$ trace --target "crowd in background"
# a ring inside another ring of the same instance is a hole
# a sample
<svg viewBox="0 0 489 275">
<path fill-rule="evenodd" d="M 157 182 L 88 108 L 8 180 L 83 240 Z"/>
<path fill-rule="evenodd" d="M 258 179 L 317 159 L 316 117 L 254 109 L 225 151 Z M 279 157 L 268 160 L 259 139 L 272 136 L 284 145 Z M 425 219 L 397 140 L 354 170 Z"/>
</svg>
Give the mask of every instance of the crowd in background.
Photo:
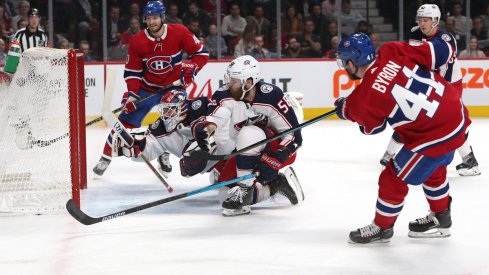
<svg viewBox="0 0 489 275">
<path fill-rule="evenodd" d="M 211 59 L 217 58 L 218 44 L 221 50 L 221 58 L 232 58 L 247 54 L 251 55 L 258 59 L 269 58 L 334 58 L 341 37 L 354 32 L 364 32 L 370 36 L 378 49 L 381 35 L 372 32 L 373 27 L 357 9 L 352 9 L 352 4 L 350 0 L 337 1 L 333 0 L 281 0 L 282 13 L 277 17 L 275 0 L 255 0 L 241 1 L 219 0 L 165 0 L 166 12 L 166 23 L 184 24 L 199 39 L 205 44 L 210 53 Z M 103 60 L 102 51 L 102 1 L 88 0 L 53 0 L 53 9 L 54 41 L 49 41 L 50 47 L 63 48 L 78 48 L 84 51 L 87 61 Z M 405 2 L 405 35 L 415 23 L 416 10 L 421 5 L 427 3 L 437 4 L 442 12 L 440 26 L 453 34 L 457 40 L 460 57 L 484 57 L 489 54 L 489 0 L 479 1 L 471 1 L 475 11 L 471 11 L 471 19 L 464 16 L 465 0 L 446 0 L 430 1 L 414 0 Z M 108 60 L 125 60 L 129 39 L 144 26 L 141 10 L 147 0 L 107 0 L 107 14 Z M 0 64 L 5 57 L 7 45 L 16 31 L 26 26 L 28 10 L 32 7 L 37 8 L 41 13 L 41 27 L 47 31 L 47 0 L 0 0 Z M 376 0 L 382 16 L 396 27 L 397 1 Z M 466 48 L 466 28 L 470 29 L 470 56 Z M 221 18 L 217 18 L 217 1 L 221 2 Z M 341 17 L 341 34 L 338 34 L 337 17 Z M 218 37 L 217 20 L 220 21 L 222 37 Z M 282 32 L 277 35 L 277 23 L 280 19 Z M 278 36 L 282 42 L 278 50 Z"/>
</svg>

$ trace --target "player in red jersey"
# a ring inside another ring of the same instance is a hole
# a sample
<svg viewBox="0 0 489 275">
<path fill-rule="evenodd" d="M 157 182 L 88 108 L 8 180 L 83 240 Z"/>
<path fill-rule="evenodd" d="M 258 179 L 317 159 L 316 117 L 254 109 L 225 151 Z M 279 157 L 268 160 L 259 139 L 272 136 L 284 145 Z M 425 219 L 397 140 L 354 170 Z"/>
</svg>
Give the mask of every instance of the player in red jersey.
<svg viewBox="0 0 489 275">
<path fill-rule="evenodd" d="M 439 67 L 434 67 L 430 69 L 441 76 L 455 87 L 461 97 L 463 91 L 462 84 L 462 72 L 457 57 L 457 46 L 456 41 L 452 34 L 439 28 L 438 24 L 441 16 L 441 12 L 436 4 L 424 4 L 418 8 L 416 18 L 418 26 L 412 28 L 410 35 L 409 44 L 414 45 L 438 40 L 443 43 L 436 43 L 433 45 L 442 45 L 434 48 L 430 54 L 433 59 L 438 58 L 442 58 L 446 62 L 438 62 Z M 455 167 L 461 176 L 471 176 L 480 175 L 479 167 L 471 146 L 468 140 L 469 133 L 467 131 L 466 136 L 466 142 L 457 150 L 462 158 L 463 162 Z M 390 142 L 380 162 L 384 167 L 402 146 L 402 141 L 398 135 L 394 132 Z M 445 43 L 451 46 L 447 47 L 441 44 Z"/>
<path fill-rule="evenodd" d="M 208 61 L 208 52 L 203 45 L 183 24 L 164 24 L 166 8 L 160 1 L 148 1 L 143 10 L 143 16 L 148 27 L 132 37 L 129 43 L 128 53 L 125 67 L 124 76 L 127 86 L 127 90 L 124 94 L 121 103 L 124 109 L 119 118 L 126 128 L 135 128 L 140 127 L 143 120 L 150 110 L 160 102 L 162 96 L 168 91 L 177 89 L 185 92 L 185 87 L 192 83 L 194 77 L 197 73 Z M 93 170 L 95 174 L 102 175 L 110 164 L 112 153 L 112 140 L 114 131 L 111 131 L 105 144 L 101 158 Z M 168 160 L 168 154 L 164 154 L 157 159 L 163 172 L 171 171 Z M 146 97 L 154 93 L 156 95 L 138 103 L 138 99 Z M 183 60 L 183 52 L 192 58 L 189 60 Z"/>
<path fill-rule="evenodd" d="M 355 243 L 388 242 L 393 235 L 393 226 L 403 207 L 404 201 L 409 189 L 408 185 L 422 185 L 431 210 L 430 214 L 409 224 L 409 237 L 449 237 L 451 224 L 449 186 L 446 174 L 446 167 L 453 159 L 454 151 L 465 142 L 465 131 L 470 123 L 459 95 L 454 87 L 444 80 L 441 76 L 429 71 L 433 65 L 437 67 L 439 59 L 432 59 L 429 53 L 434 44 L 443 42 L 435 41 L 415 46 L 399 42 L 386 43 L 380 49 L 376 59 L 374 47 L 369 37 L 363 34 L 354 34 L 343 39 L 340 43 L 338 51 L 338 64 L 346 70 L 351 79 L 362 79 L 361 83 L 347 98 L 339 98 L 336 102 L 338 117 L 356 122 L 360 125 L 360 130 L 365 134 L 375 134 L 383 131 L 388 123 L 397 132 L 405 143 L 396 156 L 388 164 L 379 177 L 379 189 L 375 217 L 373 223 L 350 233 L 350 242 Z"/>
</svg>

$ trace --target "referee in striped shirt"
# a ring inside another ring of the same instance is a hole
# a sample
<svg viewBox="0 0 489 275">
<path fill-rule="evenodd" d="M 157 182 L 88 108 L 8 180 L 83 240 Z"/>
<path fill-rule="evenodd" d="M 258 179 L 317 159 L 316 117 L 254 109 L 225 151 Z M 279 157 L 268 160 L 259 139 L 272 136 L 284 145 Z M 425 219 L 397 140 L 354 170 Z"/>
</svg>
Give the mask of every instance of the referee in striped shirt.
<svg viewBox="0 0 489 275">
<path fill-rule="evenodd" d="M 15 34 L 15 39 L 20 42 L 22 52 L 30 48 L 35 47 L 46 47 L 48 44 L 48 39 L 46 34 L 43 30 L 39 28 L 41 16 L 37 8 L 31 8 L 28 13 L 28 23 L 27 27 L 19 30 Z"/>
</svg>

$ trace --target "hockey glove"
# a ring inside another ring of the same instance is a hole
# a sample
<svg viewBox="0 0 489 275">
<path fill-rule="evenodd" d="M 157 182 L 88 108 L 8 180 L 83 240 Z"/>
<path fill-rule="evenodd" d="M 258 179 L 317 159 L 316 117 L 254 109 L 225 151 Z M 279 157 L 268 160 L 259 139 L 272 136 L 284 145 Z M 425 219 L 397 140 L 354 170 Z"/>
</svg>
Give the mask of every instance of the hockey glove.
<svg viewBox="0 0 489 275">
<path fill-rule="evenodd" d="M 115 138 L 113 146 L 117 146 L 115 147 L 118 148 L 117 153 L 118 156 L 125 156 L 129 158 L 137 158 L 141 153 L 144 149 L 146 145 L 146 137 L 142 134 L 132 134 L 132 135 L 134 139 L 134 144 L 131 146 L 127 146 L 119 136 L 114 136 Z"/>
<path fill-rule="evenodd" d="M 345 120 L 350 120 L 345 108 L 345 104 L 346 98 L 342 97 L 341 97 L 337 99 L 334 104 L 336 107 L 336 113 L 339 118 Z"/>
<path fill-rule="evenodd" d="M 258 172 L 259 174 L 256 179 L 260 182 L 267 182 L 272 180 L 278 176 L 278 170 L 283 167 L 284 163 L 290 156 L 290 152 L 286 149 L 280 149 L 276 151 L 270 151 L 263 154 L 259 162 L 256 166 L 254 172 Z"/>
<path fill-rule="evenodd" d="M 124 93 L 121 103 L 123 110 L 126 114 L 129 114 L 135 111 L 136 111 L 137 107 L 134 102 L 134 101 L 139 100 L 140 97 L 134 92 L 130 91 Z"/>
<path fill-rule="evenodd" d="M 215 146 L 215 142 L 211 138 L 214 132 L 215 131 L 210 129 L 211 127 L 213 128 L 210 123 L 204 121 L 200 121 L 192 125 L 192 133 L 195 140 L 197 142 L 199 147 L 203 150 L 207 152 L 212 152 Z"/>
<path fill-rule="evenodd" d="M 182 67 L 180 76 L 180 80 L 183 86 L 186 87 L 192 83 L 196 74 L 198 69 L 198 65 L 191 61 L 185 61 L 182 63 Z"/>
</svg>

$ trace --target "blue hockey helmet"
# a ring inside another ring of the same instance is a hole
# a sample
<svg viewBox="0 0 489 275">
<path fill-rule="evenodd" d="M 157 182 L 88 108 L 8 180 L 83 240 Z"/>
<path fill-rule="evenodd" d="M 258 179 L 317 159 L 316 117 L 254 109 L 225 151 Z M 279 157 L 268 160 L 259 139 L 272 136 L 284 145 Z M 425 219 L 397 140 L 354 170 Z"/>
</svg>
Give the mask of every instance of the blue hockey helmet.
<svg viewBox="0 0 489 275">
<path fill-rule="evenodd" d="M 145 17 L 149 15 L 160 15 L 162 18 L 166 12 L 166 7 L 159 1 L 148 1 L 144 7 L 143 10 L 143 17 Z"/>
<path fill-rule="evenodd" d="M 339 46 L 337 52 L 337 61 L 340 68 L 345 68 L 348 60 L 352 61 L 355 66 L 361 66 L 369 64 L 375 60 L 375 49 L 371 40 L 366 34 L 362 33 L 355 33 L 344 38 L 340 41 Z"/>
</svg>

